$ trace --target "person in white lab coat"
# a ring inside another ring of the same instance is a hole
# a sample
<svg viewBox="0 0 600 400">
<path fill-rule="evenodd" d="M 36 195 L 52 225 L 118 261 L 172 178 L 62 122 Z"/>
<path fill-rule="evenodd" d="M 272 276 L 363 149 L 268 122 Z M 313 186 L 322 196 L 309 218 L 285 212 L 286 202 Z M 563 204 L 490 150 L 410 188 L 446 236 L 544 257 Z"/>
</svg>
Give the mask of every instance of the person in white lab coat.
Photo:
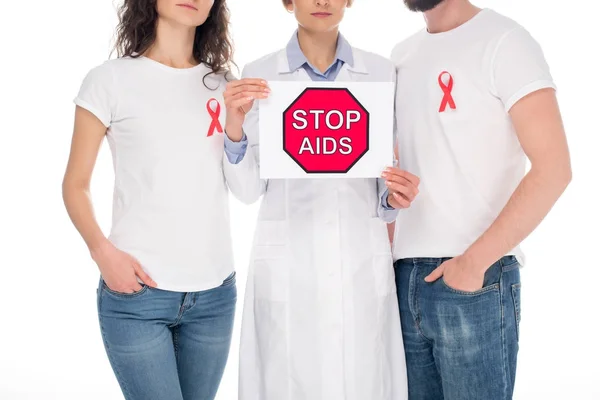
<svg viewBox="0 0 600 400">
<path fill-rule="evenodd" d="M 392 167 L 384 174 L 388 179 L 292 179 L 260 180 L 259 175 L 258 100 L 269 97 L 268 81 L 308 81 L 315 80 L 373 82 L 395 82 L 395 68 L 389 60 L 374 54 L 352 48 L 337 30 L 349 2 L 345 0 L 318 1 L 312 0 L 283 0 L 286 8 L 297 16 L 298 28 L 286 48 L 248 64 L 242 73 L 243 79 L 229 83 L 224 95 L 227 111 L 225 150 L 230 163 L 224 166 L 233 193 L 246 203 L 252 203 L 264 194 L 256 230 L 246 291 L 241 338 L 239 400 L 402 400 L 407 398 L 406 370 L 389 240 L 385 223 L 394 221 L 399 208 L 407 208 L 418 193 L 418 177 Z M 373 132 L 384 136 L 393 132 Z"/>
</svg>

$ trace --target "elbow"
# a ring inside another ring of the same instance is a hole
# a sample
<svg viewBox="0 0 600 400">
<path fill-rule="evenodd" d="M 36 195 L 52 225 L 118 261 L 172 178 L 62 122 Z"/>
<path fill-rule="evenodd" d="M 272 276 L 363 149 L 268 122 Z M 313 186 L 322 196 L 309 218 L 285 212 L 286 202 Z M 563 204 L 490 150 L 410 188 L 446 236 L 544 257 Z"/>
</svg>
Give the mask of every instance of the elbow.
<svg viewBox="0 0 600 400">
<path fill-rule="evenodd" d="M 565 182 L 565 189 L 572 181 L 573 175 L 572 171 L 572 167 L 569 165 L 568 169 L 566 174 L 564 184 Z"/>
<path fill-rule="evenodd" d="M 551 165 L 549 165 L 545 168 L 535 168 L 532 164 L 532 171 L 537 169 L 537 173 L 544 183 L 546 181 L 546 186 L 551 187 L 553 192 L 557 193 L 560 196 L 570 184 L 572 180 L 572 169 L 570 163 L 566 162 L 567 163 L 558 163 Z"/>
<path fill-rule="evenodd" d="M 72 193 L 74 186 L 73 182 L 66 176 L 63 179 L 61 188 L 62 190 L 62 194 L 63 202 L 65 202 L 66 203 L 70 193 Z"/>
<path fill-rule="evenodd" d="M 555 177 L 556 184 L 562 194 L 570 184 L 572 180 L 572 169 L 570 163 L 568 164 L 559 169 L 560 170 L 556 172 Z"/>
<path fill-rule="evenodd" d="M 63 202 L 67 205 L 70 199 L 77 193 L 84 193 L 89 192 L 89 180 L 77 179 L 66 174 L 63 179 L 61 188 L 62 190 L 62 196 Z"/>
</svg>

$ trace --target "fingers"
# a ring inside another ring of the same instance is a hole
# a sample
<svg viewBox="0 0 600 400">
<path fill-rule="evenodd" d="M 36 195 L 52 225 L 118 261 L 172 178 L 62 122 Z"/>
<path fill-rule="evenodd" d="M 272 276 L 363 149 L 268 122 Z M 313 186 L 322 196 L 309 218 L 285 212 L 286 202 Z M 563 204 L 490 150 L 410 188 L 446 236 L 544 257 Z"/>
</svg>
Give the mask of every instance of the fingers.
<svg viewBox="0 0 600 400">
<path fill-rule="evenodd" d="M 232 96 L 224 97 L 225 103 L 225 107 L 229 108 L 229 109 L 233 108 L 237 108 L 236 104 L 238 104 L 242 101 L 244 101 L 244 104 L 256 99 L 265 99 L 269 97 L 268 93 L 248 92 L 242 92 Z"/>
<path fill-rule="evenodd" d="M 135 293 L 141 290 L 142 290 L 143 287 L 137 282 L 134 285 L 134 286 L 131 292 L 129 293 Z"/>
<path fill-rule="evenodd" d="M 235 101 L 231 103 L 228 107 L 228 108 L 233 109 L 239 109 L 245 113 L 249 112 L 245 110 L 251 110 L 254 99 L 253 97 L 249 97 L 247 98 L 243 98 Z M 244 107 L 249 104 L 251 106 L 249 107 Z"/>
<path fill-rule="evenodd" d="M 413 199 L 419 192 L 418 187 L 409 180 L 403 177 L 399 176 L 395 176 L 391 177 L 389 175 L 386 181 L 386 185 L 391 188 L 393 188 L 399 185 L 408 188 L 404 190 L 400 192 L 404 194 L 412 193 Z"/>
<path fill-rule="evenodd" d="M 443 276 L 444 268 L 444 267 L 445 266 L 441 265 L 437 268 L 430 274 L 425 278 L 425 281 L 429 283 L 434 282 L 439 279 Z"/>
<path fill-rule="evenodd" d="M 414 200 L 418 193 L 418 189 L 414 185 L 397 183 L 392 181 L 386 181 L 386 185 L 392 193 L 398 194 L 398 193 L 404 196 L 411 202 Z"/>
<path fill-rule="evenodd" d="M 388 203 L 393 207 L 396 209 L 402 209 L 409 208 L 411 205 L 411 201 L 401 195 L 397 193 L 393 192 L 394 193 L 391 193 L 388 199 Z"/>
<path fill-rule="evenodd" d="M 235 88 L 246 85 L 254 85 L 259 86 L 268 87 L 268 83 L 265 80 L 257 78 L 241 78 L 243 79 L 235 80 L 231 81 L 227 83 L 226 88 L 226 89 Z"/>
<path fill-rule="evenodd" d="M 264 98 L 268 97 L 269 93 L 261 90 L 254 90 L 251 88 L 248 90 L 246 90 L 235 93 L 224 93 L 224 99 L 226 104 L 229 102 L 243 98 L 247 97 Z"/>
<path fill-rule="evenodd" d="M 388 180 L 396 180 L 400 178 L 403 178 L 409 181 L 414 185 L 418 187 L 420 183 L 420 178 L 410 172 L 393 167 L 389 167 L 382 173 L 382 177 Z"/>
<path fill-rule="evenodd" d="M 150 278 L 137 262 L 133 264 L 134 272 L 135 270 L 135 275 L 142 280 L 142 282 L 148 286 L 152 287 L 156 287 L 156 282 Z M 140 288 L 141 290 L 141 285 L 137 284 Z"/>
<path fill-rule="evenodd" d="M 247 78 L 237 81 L 229 82 L 223 95 L 226 104 L 233 100 L 252 96 L 258 98 L 267 98 L 270 91 L 265 80 Z"/>
<path fill-rule="evenodd" d="M 388 181 L 392 181 L 395 182 L 409 186 L 413 186 L 413 187 L 417 188 L 417 184 L 416 186 L 412 181 L 405 177 L 397 174 L 385 174 L 385 173 L 381 176 L 385 175 L 385 179 Z"/>
</svg>

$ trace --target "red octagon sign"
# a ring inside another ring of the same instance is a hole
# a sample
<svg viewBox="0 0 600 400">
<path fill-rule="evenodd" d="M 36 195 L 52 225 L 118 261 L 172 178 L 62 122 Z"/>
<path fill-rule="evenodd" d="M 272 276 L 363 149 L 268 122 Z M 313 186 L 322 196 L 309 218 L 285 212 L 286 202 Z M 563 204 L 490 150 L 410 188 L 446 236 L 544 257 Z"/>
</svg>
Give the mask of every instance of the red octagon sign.
<svg viewBox="0 0 600 400">
<path fill-rule="evenodd" d="M 351 93 L 347 88 L 306 88 L 283 113 L 283 149 L 306 173 L 347 173 L 368 150 L 369 140 L 369 113 Z"/>
</svg>

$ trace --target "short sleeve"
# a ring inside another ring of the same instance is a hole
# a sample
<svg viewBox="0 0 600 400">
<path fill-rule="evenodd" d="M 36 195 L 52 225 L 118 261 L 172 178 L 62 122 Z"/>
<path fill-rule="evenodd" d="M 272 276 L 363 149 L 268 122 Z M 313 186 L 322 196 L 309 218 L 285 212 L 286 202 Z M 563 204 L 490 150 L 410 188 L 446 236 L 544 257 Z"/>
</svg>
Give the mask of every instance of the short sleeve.
<svg viewBox="0 0 600 400">
<path fill-rule="evenodd" d="M 518 27 L 507 33 L 500 41 L 492 59 L 492 85 L 494 93 L 502 101 L 507 112 L 521 99 L 529 94 L 542 89 L 549 88 L 556 89 L 541 47 L 533 37 L 523 27 Z"/>
<path fill-rule="evenodd" d="M 112 118 L 114 114 L 114 82 L 112 72 L 109 65 L 106 63 L 89 71 L 83 81 L 78 94 L 74 101 L 75 104 L 87 110 L 96 116 L 106 127 L 110 126 Z"/>
</svg>

